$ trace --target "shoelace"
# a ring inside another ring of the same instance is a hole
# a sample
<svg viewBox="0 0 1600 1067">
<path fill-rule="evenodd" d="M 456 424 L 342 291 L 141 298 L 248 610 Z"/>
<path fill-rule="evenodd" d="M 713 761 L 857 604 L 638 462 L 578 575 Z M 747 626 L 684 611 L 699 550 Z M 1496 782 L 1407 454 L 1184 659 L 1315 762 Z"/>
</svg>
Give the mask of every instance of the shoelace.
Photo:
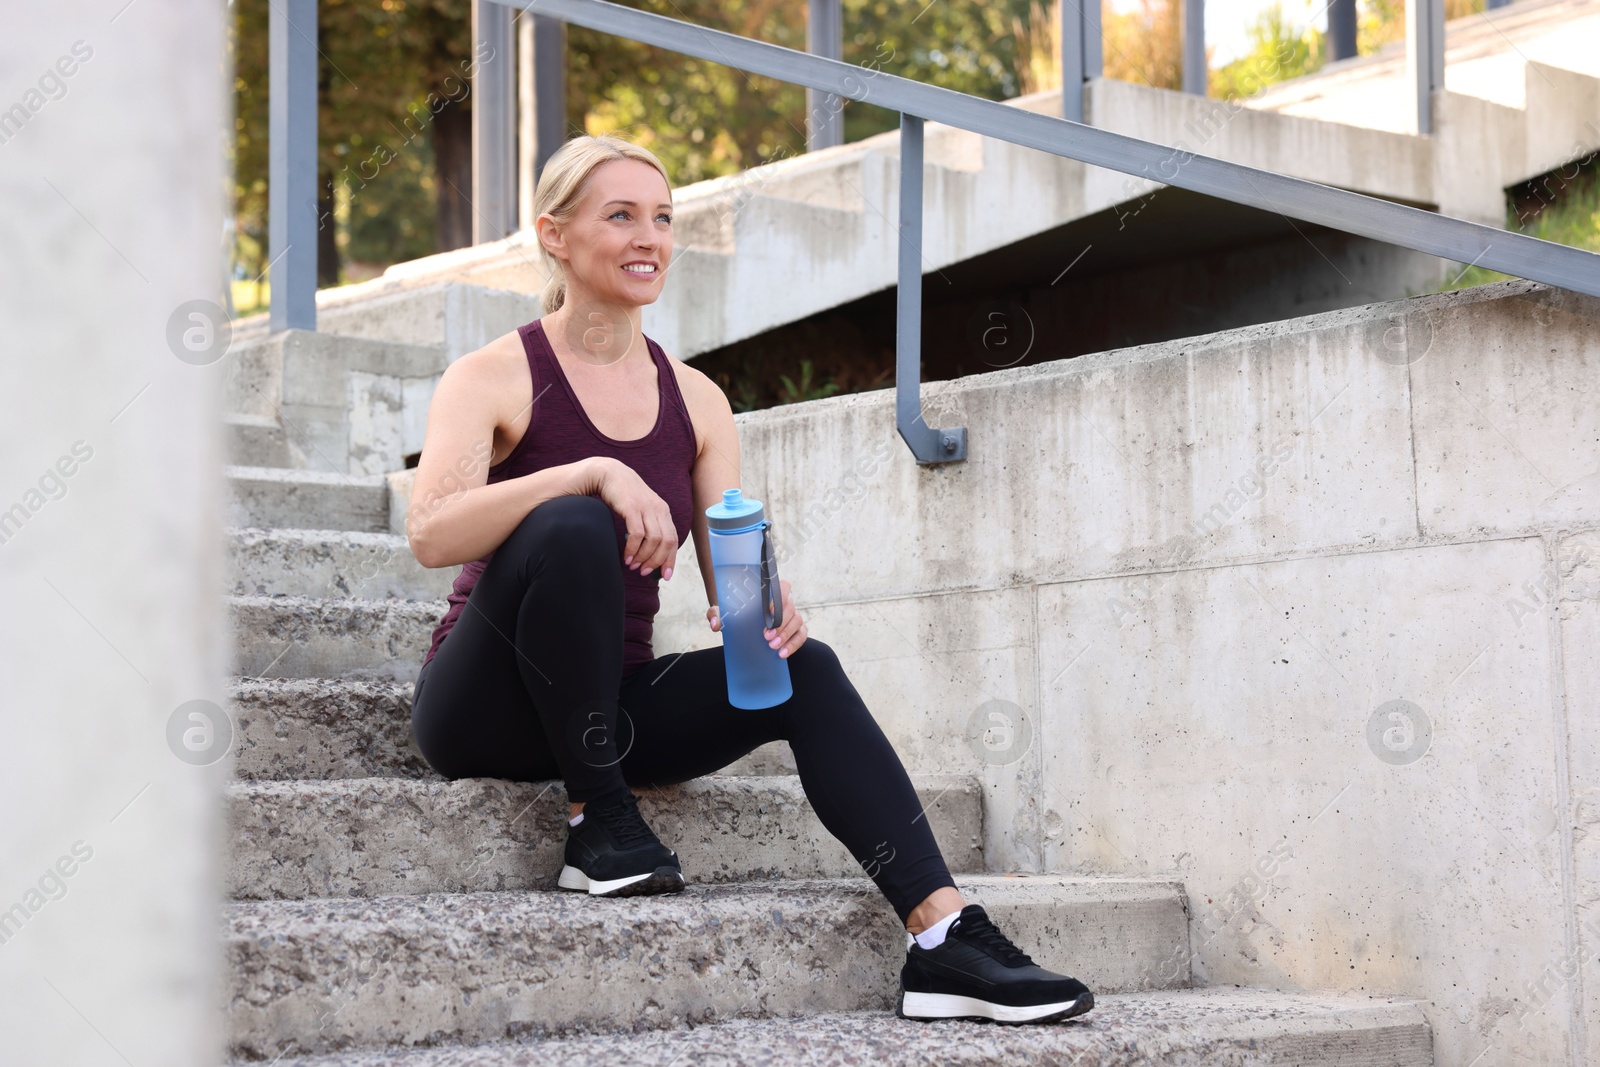
<svg viewBox="0 0 1600 1067">
<path fill-rule="evenodd" d="M 628 792 L 617 801 L 604 807 L 585 806 L 586 816 L 590 813 L 600 819 L 618 845 L 624 849 L 656 843 L 656 837 L 637 812 L 637 798 Z"/>
<path fill-rule="evenodd" d="M 983 912 L 975 912 L 969 917 L 964 915 L 953 924 L 950 933 L 959 932 L 964 939 L 996 951 L 1002 963 L 1008 966 L 1020 966 L 1033 964 L 1031 957 L 1015 946 L 999 929 L 994 926 Z"/>
</svg>

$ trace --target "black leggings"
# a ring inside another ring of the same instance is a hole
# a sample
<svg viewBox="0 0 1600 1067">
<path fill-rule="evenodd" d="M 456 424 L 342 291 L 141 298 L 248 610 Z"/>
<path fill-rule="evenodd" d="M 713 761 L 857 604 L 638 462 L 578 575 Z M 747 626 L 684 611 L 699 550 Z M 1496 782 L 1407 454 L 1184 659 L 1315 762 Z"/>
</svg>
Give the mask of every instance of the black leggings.
<svg viewBox="0 0 1600 1067">
<path fill-rule="evenodd" d="M 535 508 L 496 551 L 452 628 L 416 682 L 412 719 L 417 744 L 430 765 L 446 778 L 491 777 L 519 781 L 565 780 L 570 801 L 587 801 L 626 784 L 645 788 L 678 783 L 717 771 L 765 742 L 788 740 L 806 796 L 823 824 L 869 872 L 902 921 L 934 890 L 954 884 L 904 767 L 827 644 L 810 637 L 788 659 L 793 689 L 792 698 L 768 710 L 742 710 L 729 705 L 721 646 L 660 657 L 623 676 L 623 571 L 611 509 L 595 496 L 560 496 Z"/>
</svg>

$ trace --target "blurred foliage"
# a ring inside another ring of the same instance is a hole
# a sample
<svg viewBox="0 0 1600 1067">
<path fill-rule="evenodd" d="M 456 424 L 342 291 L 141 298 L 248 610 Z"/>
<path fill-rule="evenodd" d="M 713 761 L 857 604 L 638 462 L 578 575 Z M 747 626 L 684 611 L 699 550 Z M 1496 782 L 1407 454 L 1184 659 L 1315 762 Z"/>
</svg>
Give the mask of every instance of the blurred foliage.
<svg viewBox="0 0 1600 1067">
<path fill-rule="evenodd" d="M 319 180 L 335 193 L 329 204 L 339 260 L 379 267 L 464 243 L 470 232 L 470 174 L 462 155 L 470 144 L 470 97 L 450 86 L 469 63 L 470 0 L 319 0 Z M 677 186 L 735 173 L 805 150 L 805 90 L 572 25 L 568 30 L 568 133 L 617 131 L 655 151 Z M 881 0 L 844 0 L 844 61 L 995 100 L 1039 89 L 1054 67 L 1052 18 L 1040 0 L 947 0 L 927 6 Z M 252 278 L 267 265 L 267 26 L 271 0 L 236 0 L 234 14 L 236 139 L 234 161 L 238 272 Z M 805 48 L 806 0 L 643 0 L 631 6 L 796 49 Z M 842 101 L 846 141 L 897 128 L 898 115 L 870 104 L 871 80 L 864 77 L 867 101 Z"/>
<path fill-rule="evenodd" d="M 319 182 L 346 189 L 342 206 L 336 196 L 337 247 L 342 258 L 379 265 L 435 252 L 439 193 L 436 187 L 435 139 L 442 131 L 458 140 L 471 106 L 460 89 L 449 90 L 447 78 L 461 78 L 470 53 L 470 0 L 319 0 L 317 34 L 319 51 L 318 150 Z M 252 278 L 266 266 L 268 135 L 268 23 L 271 0 L 238 0 L 233 6 L 234 96 L 235 111 L 234 184 L 238 260 L 241 272 Z M 461 99 L 433 113 L 429 95 L 436 105 L 442 98 Z M 451 108 L 460 112 L 440 122 Z"/>
<path fill-rule="evenodd" d="M 1102 22 L 1104 76 L 1111 79 L 1176 90 L 1182 87 L 1182 63 L 1181 0 L 1141 0 L 1138 9 L 1120 13 L 1112 10 L 1110 3 L 1103 4 Z"/>
<path fill-rule="evenodd" d="M 1250 50 L 1238 59 L 1211 70 L 1208 76 L 1208 94 L 1221 100 L 1249 98 L 1265 86 L 1314 72 L 1322 66 L 1326 54 L 1325 35 L 1315 27 L 1302 28 L 1288 18 L 1278 2 L 1258 14 L 1247 31 Z"/>
<path fill-rule="evenodd" d="M 589 134 L 617 131 L 657 153 L 678 185 L 735 173 L 805 151 L 806 90 L 575 26 L 569 28 L 569 122 Z M 880 0 L 843 0 L 843 61 L 991 99 L 1005 99 L 1039 88 L 1042 72 L 1054 70 L 1049 11 L 1037 0 L 947 0 L 927 6 Z M 806 49 L 806 0 L 648 0 L 631 6 L 799 50 Z M 899 127 L 898 115 L 871 104 L 871 78 L 863 78 L 866 101 L 841 100 L 846 143 Z"/>
</svg>

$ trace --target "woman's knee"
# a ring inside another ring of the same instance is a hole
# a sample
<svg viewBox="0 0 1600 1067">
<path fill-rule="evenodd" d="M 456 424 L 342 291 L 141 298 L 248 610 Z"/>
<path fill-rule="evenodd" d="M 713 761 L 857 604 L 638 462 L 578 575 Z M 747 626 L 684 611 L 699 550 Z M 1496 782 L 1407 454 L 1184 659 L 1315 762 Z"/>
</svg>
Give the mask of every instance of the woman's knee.
<svg viewBox="0 0 1600 1067">
<path fill-rule="evenodd" d="M 846 673 L 839 657 L 832 647 L 814 638 L 809 638 L 787 658 L 794 693 L 806 704 L 819 706 L 842 713 L 865 709 Z"/>
<path fill-rule="evenodd" d="M 616 553 L 616 535 L 612 510 L 600 498 L 584 495 L 563 495 L 544 502 L 530 511 L 507 541 L 516 541 L 530 550 L 552 551 L 565 556 L 597 552 L 608 560 Z"/>
</svg>

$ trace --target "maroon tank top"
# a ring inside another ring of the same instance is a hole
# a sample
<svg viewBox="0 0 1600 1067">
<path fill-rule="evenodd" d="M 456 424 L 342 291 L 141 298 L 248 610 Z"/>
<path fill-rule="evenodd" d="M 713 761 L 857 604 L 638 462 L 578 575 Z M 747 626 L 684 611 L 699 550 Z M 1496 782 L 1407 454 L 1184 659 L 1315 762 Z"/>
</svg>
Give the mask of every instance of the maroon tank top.
<svg viewBox="0 0 1600 1067">
<path fill-rule="evenodd" d="M 652 339 L 644 338 L 658 373 L 658 413 L 654 428 L 642 438 L 622 442 L 600 433 L 583 409 L 545 335 L 540 319 L 519 328 L 531 375 L 534 400 L 529 426 L 510 454 L 487 471 L 487 482 L 491 484 L 594 456 L 611 456 L 634 470 L 670 507 L 680 547 L 690 538 L 693 503 L 691 475 L 696 455 L 695 432 L 666 353 Z M 623 569 L 624 611 L 623 673 L 628 674 L 651 661 L 653 620 L 659 608 L 659 569 L 645 578 L 621 562 L 627 535 L 624 519 L 613 514 L 618 544 L 618 566 Z M 423 665 L 431 660 L 458 618 L 472 590 L 494 553 L 464 565 L 447 599 L 449 605 L 435 631 Z"/>
</svg>

